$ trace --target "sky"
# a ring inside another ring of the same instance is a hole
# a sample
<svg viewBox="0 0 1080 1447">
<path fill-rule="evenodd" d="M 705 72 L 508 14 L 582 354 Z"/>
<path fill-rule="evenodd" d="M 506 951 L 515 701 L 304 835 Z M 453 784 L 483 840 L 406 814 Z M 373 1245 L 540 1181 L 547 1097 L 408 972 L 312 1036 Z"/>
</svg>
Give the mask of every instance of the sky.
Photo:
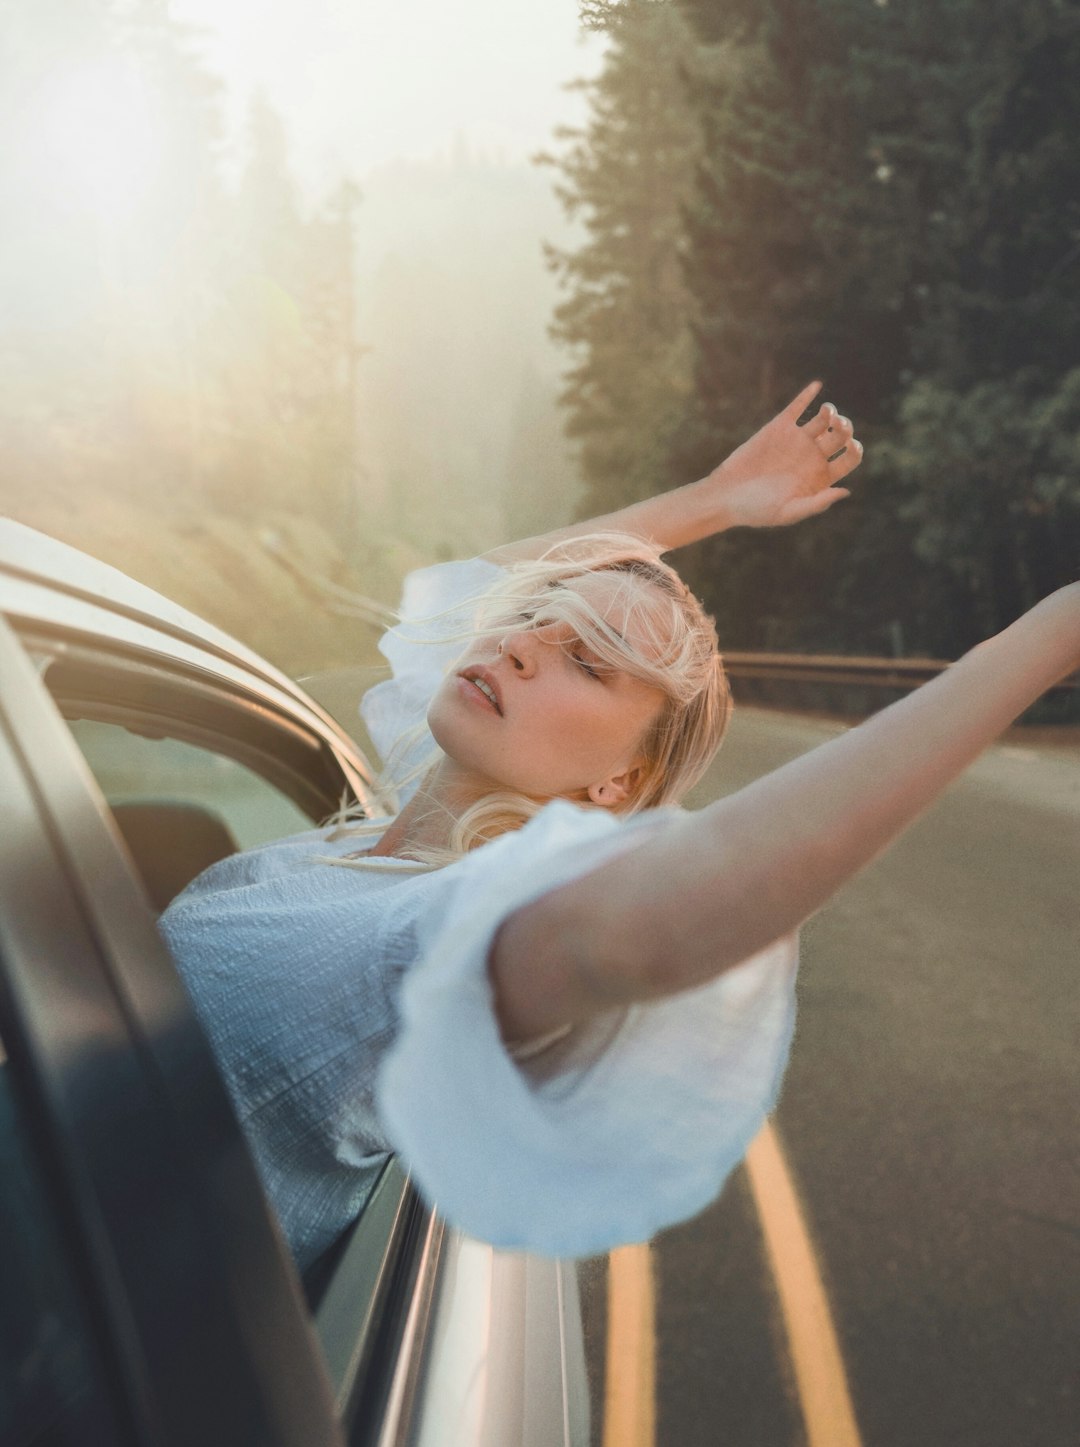
<svg viewBox="0 0 1080 1447">
<path fill-rule="evenodd" d="M 579 31 L 576 0 L 317 0 L 171 0 L 172 18 L 201 27 L 199 48 L 226 86 L 229 129 L 237 136 L 253 90 L 262 88 L 285 121 L 294 171 L 306 189 L 323 190 L 345 172 L 360 181 L 375 168 L 396 158 L 421 159 L 449 151 L 458 136 L 471 148 L 513 163 L 549 144 L 556 124 L 579 122 L 585 113 L 581 96 L 566 93 L 566 83 L 599 69 L 601 42 Z"/>
</svg>

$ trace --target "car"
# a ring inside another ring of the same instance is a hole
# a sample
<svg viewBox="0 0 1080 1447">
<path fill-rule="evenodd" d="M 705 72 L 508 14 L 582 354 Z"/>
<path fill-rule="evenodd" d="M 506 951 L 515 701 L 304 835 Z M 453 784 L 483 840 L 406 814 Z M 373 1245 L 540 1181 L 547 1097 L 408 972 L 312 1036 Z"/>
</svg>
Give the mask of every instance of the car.
<svg viewBox="0 0 1080 1447">
<path fill-rule="evenodd" d="M 411 1442 L 426 1447 L 586 1446 L 591 1426 L 576 1265 L 492 1249 L 455 1231 L 422 1201 L 391 1157 L 361 1218 L 301 1282 L 263 1192 L 212 1055 L 155 924 L 157 913 L 202 869 L 230 852 L 315 826 L 349 800 L 371 808 L 371 770 L 358 745 L 293 682 L 240 643 L 104 563 L 19 523 L 0 521 L 0 1181 L 0 1443 L 45 1447 L 310 1447 Z"/>
</svg>

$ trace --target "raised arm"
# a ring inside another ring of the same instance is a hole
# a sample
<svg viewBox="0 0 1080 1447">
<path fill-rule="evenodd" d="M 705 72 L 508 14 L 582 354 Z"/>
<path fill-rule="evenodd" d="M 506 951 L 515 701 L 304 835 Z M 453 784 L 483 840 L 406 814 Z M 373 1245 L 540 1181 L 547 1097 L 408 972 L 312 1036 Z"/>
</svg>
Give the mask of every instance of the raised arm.
<svg viewBox="0 0 1080 1447">
<path fill-rule="evenodd" d="M 513 913 L 496 938 L 489 964 L 505 1038 L 524 1039 L 619 1003 L 656 998 L 704 983 L 794 930 L 854 874 L 881 853 L 999 733 L 1048 688 L 1080 665 L 1080 588 L 1080 582 L 1060 590 L 920 689 L 859 725 L 726 799 L 681 819 L 635 851 Z"/>
<path fill-rule="evenodd" d="M 539 557 L 551 544 L 598 530 L 622 531 L 649 540 L 666 552 L 737 526 L 784 526 L 818 514 L 850 494 L 837 484 L 861 462 L 862 446 L 853 437 L 851 423 L 828 402 L 801 428 L 796 421 L 818 394 L 821 384 L 815 381 L 802 390 L 791 403 L 703 479 L 589 521 L 495 549 L 484 556 L 499 565 Z"/>
</svg>

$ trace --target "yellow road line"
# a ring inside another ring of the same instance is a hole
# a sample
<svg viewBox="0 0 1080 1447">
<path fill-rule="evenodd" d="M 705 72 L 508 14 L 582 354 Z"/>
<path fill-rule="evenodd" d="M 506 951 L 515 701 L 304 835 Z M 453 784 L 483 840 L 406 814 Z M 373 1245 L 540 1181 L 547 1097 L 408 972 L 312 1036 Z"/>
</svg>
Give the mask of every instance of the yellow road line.
<svg viewBox="0 0 1080 1447">
<path fill-rule="evenodd" d="M 815 1255 L 777 1136 L 768 1122 L 751 1145 L 745 1162 L 784 1319 L 793 1368 L 809 1447 L 860 1447 L 861 1443 L 840 1349 Z"/>
<path fill-rule="evenodd" d="M 652 1256 L 648 1244 L 621 1247 L 611 1252 L 608 1265 L 607 1326 L 603 1447 L 655 1447 L 655 1297 Z"/>
<path fill-rule="evenodd" d="M 811 1241 L 777 1135 L 767 1122 L 751 1146 L 746 1159 L 747 1172 L 784 1321 L 808 1447 L 862 1447 L 835 1328 Z M 656 1336 L 653 1256 L 648 1244 L 617 1248 L 609 1256 L 603 1447 L 655 1447 L 656 1417 Z"/>
</svg>

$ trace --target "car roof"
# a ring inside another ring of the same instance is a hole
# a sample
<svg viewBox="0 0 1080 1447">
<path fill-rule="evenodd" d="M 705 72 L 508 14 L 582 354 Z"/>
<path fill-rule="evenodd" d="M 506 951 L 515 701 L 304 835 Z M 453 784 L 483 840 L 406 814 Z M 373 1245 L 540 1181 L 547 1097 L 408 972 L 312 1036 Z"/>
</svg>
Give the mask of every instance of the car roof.
<svg viewBox="0 0 1080 1447">
<path fill-rule="evenodd" d="M 294 695 L 302 696 L 294 681 L 235 638 L 114 567 L 66 543 L 10 518 L 0 518 L 0 611 L 34 615 L 32 596 L 35 587 L 70 600 L 71 626 L 77 626 L 80 603 L 104 610 L 130 622 L 140 623 L 237 664 Z"/>
<path fill-rule="evenodd" d="M 45 584 L 49 588 L 143 622 L 149 622 L 169 632 L 180 633 L 214 651 L 226 651 L 237 661 L 256 666 L 263 672 L 272 666 L 231 636 L 118 569 L 62 541 L 9 518 L 0 518 L 0 574 Z M 0 607 L 7 607 L 3 582 L 0 577 Z M 277 678 L 288 681 L 281 673 Z"/>
<path fill-rule="evenodd" d="M 0 518 L 0 614 L 46 628 L 96 638 L 108 638 L 114 645 L 165 658 L 253 690 L 265 702 L 314 723 L 348 755 L 353 773 L 360 772 L 353 785 L 368 805 L 372 770 L 363 750 L 335 718 L 293 680 L 235 638 L 114 567 L 44 533 L 8 518 Z"/>
</svg>

